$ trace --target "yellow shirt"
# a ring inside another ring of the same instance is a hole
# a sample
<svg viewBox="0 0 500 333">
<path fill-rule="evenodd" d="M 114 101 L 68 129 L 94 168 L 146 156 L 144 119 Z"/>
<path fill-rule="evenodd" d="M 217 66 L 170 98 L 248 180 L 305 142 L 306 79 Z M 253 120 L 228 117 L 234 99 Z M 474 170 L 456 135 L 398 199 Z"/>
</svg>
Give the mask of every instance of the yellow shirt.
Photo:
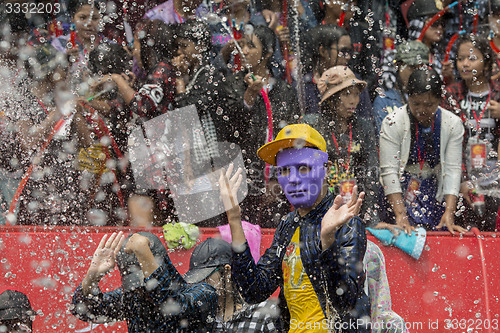
<svg viewBox="0 0 500 333">
<path fill-rule="evenodd" d="M 303 266 L 300 254 L 299 242 L 300 228 L 297 228 L 287 249 L 282 264 L 284 283 L 284 294 L 290 314 L 290 333 L 309 332 L 315 332 L 319 333 L 327 332 L 328 325 L 316 294 Z"/>
</svg>

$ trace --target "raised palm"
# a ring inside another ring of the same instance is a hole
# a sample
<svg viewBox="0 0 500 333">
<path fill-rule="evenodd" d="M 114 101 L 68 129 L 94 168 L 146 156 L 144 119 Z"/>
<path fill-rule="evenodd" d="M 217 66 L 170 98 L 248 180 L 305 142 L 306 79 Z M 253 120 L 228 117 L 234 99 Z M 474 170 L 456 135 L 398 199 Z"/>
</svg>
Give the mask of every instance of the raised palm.
<svg viewBox="0 0 500 333">
<path fill-rule="evenodd" d="M 235 173 L 231 176 L 234 168 L 234 164 L 230 164 L 227 170 L 222 169 L 221 174 L 219 179 L 219 183 L 220 195 L 226 212 L 228 212 L 239 208 L 237 197 L 238 188 L 239 188 L 242 182 L 242 169 L 238 168 Z"/>
<path fill-rule="evenodd" d="M 101 240 L 93 256 L 89 271 L 99 276 L 103 276 L 112 270 L 115 266 L 116 260 L 116 256 L 120 249 L 125 238 L 122 232 L 117 233 L 112 233 L 108 240 L 107 237 L 109 235 L 104 235 Z"/>
<path fill-rule="evenodd" d="M 333 204 L 324 216 L 322 220 L 321 229 L 321 240 L 323 249 L 328 248 L 333 242 L 336 230 L 338 230 L 341 226 L 349 221 L 353 217 L 359 214 L 365 193 L 361 192 L 358 198 L 358 193 L 357 186 L 354 186 L 353 192 L 351 200 L 342 206 L 342 198 L 339 196 L 336 197 Z"/>
</svg>

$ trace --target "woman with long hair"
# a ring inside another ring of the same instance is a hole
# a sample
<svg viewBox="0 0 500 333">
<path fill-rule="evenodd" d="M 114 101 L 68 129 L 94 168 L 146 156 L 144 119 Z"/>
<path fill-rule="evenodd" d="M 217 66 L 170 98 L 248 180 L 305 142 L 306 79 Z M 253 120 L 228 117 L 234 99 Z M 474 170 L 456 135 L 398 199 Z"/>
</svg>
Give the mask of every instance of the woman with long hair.
<svg viewBox="0 0 500 333">
<path fill-rule="evenodd" d="M 461 80 L 446 88 L 446 97 L 443 102 L 443 107 L 452 110 L 462 118 L 466 129 L 463 148 L 464 154 L 463 158 L 464 172 L 461 191 L 468 205 L 465 215 L 468 221 L 474 221 L 481 229 L 491 231 L 495 229 L 497 214 L 500 202 L 497 198 L 487 195 L 484 198 L 480 195 L 472 195 L 478 186 L 484 190 L 496 188 L 498 171 L 497 164 L 498 160 L 497 151 L 500 136 L 498 132 L 500 115 L 500 85 L 497 80 L 492 80 L 492 68 L 495 58 L 488 41 L 484 38 L 473 35 L 465 35 L 457 41 L 456 67 Z M 470 210 L 475 205 L 475 214 Z M 470 181 L 474 179 L 474 184 Z"/>
</svg>

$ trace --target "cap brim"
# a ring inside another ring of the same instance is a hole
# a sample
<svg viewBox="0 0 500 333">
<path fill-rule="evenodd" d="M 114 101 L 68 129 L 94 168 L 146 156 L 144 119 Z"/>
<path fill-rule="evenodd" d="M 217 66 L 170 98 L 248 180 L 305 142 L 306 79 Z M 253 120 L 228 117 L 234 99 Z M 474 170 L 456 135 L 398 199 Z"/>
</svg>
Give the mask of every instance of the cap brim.
<svg viewBox="0 0 500 333">
<path fill-rule="evenodd" d="M 292 148 L 313 147 L 317 146 L 308 142 L 304 139 L 296 138 L 285 138 L 280 140 L 276 140 L 268 143 L 263 146 L 257 151 L 257 155 L 265 162 L 272 165 L 276 166 L 276 155 L 281 151 L 285 149 Z M 300 143 L 295 141 L 301 140 L 305 143 L 302 147 Z"/>
<path fill-rule="evenodd" d="M 218 267 L 206 267 L 208 268 L 204 268 L 192 269 L 183 275 L 184 280 L 188 283 L 198 283 L 202 281 L 211 275 L 217 268 Z"/>
</svg>

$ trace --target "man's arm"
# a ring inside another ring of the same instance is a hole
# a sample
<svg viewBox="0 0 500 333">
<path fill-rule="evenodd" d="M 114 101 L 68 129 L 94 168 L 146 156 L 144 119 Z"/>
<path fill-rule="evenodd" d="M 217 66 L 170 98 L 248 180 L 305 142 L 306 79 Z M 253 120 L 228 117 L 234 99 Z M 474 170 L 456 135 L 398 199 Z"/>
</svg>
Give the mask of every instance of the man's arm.
<svg viewBox="0 0 500 333">
<path fill-rule="evenodd" d="M 90 267 L 80 286 L 78 286 L 73 297 L 72 302 L 74 306 L 71 311 L 76 317 L 84 321 L 98 323 L 102 323 L 120 320 L 124 320 L 121 301 L 122 290 L 118 289 L 107 293 L 102 293 L 98 285 L 101 279 L 115 267 L 115 262 L 116 256 L 124 240 L 123 232 L 119 232 L 118 234 L 114 233 L 108 239 L 108 235 L 104 235 L 94 253 Z"/>
<path fill-rule="evenodd" d="M 157 270 L 160 266 L 156 260 L 150 248 L 150 242 L 148 238 L 139 234 L 133 234 L 128 240 L 125 247 L 124 251 L 127 253 L 133 253 L 136 257 L 140 265 L 142 271 L 146 279 L 150 277 L 153 272 Z"/>
<path fill-rule="evenodd" d="M 355 216 L 346 224 L 341 227 L 336 234 L 336 240 L 330 247 L 321 253 L 320 258 L 320 262 L 323 275 L 322 279 L 326 286 L 328 296 L 333 305 L 341 315 L 354 307 L 363 288 L 366 274 L 363 269 L 363 260 L 366 250 L 366 244 L 367 242 L 365 228 L 362 220 Z"/>
<path fill-rule="evenodd" d="M 208 325 L 210 322 L 210 318 L 215 318 L 217 307 L 217 295 L 214 288 L 209 285 L 204 283 L 192 284 L 187 284 L 170 260 L 167 250 L 160 244 L 153 245 L 153 250 L 150 245 L 153 241 L 141 234 L 134 234 L 128 240 L 123 251 L 127 253 L 133 253 L 137 259 L 144 275 L 144 280 L 147 292 L 150 298 L 149 301 L 153 303 L 153 308 L 159 317 L 164 317 L 166 322 L 179 322 L 178 325 L 181 325 L 180 321 L 185 319 L 190 323 L 190 327 L 197 324 Z M 170 309 L 170 311 L 164 311 L 164 309 Z"/>
<path fill-rule="evenodd" d="M 242 180 L 241 169 L 237 170 L 235 174 L 231 177 L 233 166 L 231 165 L 225 174 L 223 170 L 219 180 L 219 186 L 223 203 L 228 217 L 232 238 L 233 257 L 232 272 L 232 277 L 239 287 L 241 294 L 247 303 L 259 303 L 266 300 L 278 287 L 282 278 L 281 269 L 280 251 L 285 250 L 280 245 L 280 236 L 283 226 L 283 222 L 276 231 L 273 242 L 270 248 L 268 248 L 257 264 L 254 261 L 247 243 L 241 221 L 241 213 L 236 194 Z"/>
</svg>

